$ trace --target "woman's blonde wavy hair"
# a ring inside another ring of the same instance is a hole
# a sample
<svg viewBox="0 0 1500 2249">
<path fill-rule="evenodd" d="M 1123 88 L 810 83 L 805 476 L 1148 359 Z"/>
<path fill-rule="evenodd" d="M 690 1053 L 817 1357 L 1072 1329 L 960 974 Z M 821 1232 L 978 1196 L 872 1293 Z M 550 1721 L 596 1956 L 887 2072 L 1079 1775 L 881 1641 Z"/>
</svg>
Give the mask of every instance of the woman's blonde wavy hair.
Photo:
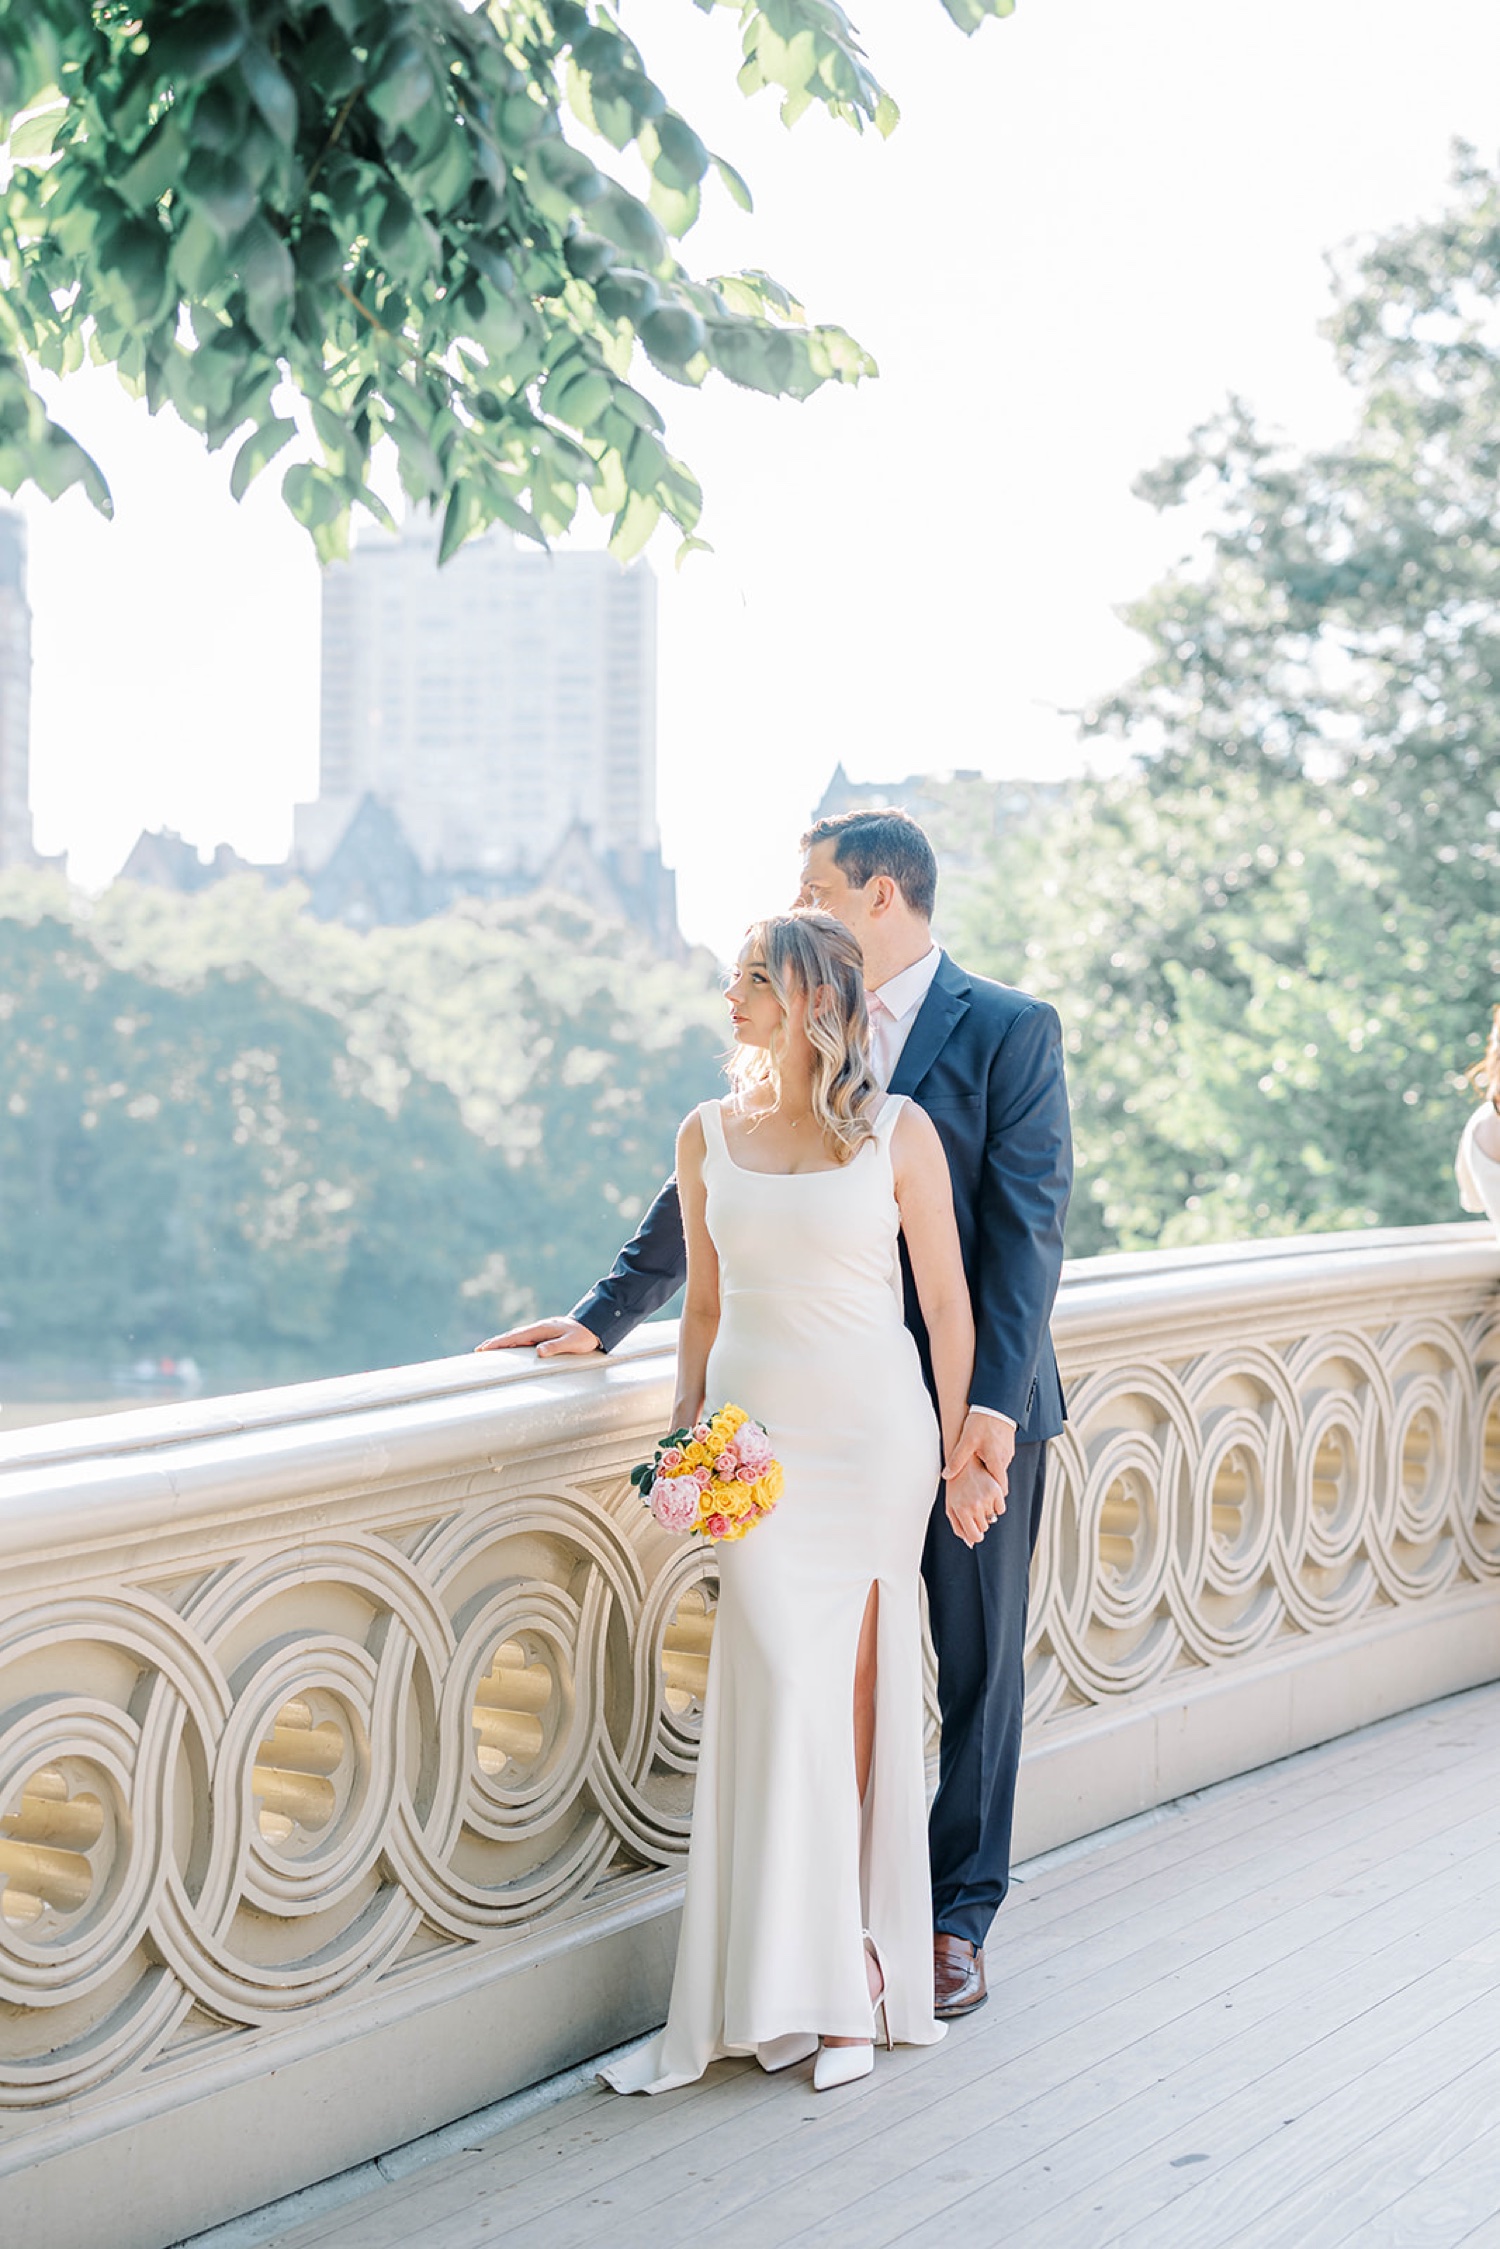
<svg viewBox="0 0 1500 2249">
<path fill-rule="evenodd" d="M 813 1116 L 838 1163 L 846 1163 L 875 1132 L 870 1112 L 881 1092 L 872 1067 L 861 949 L 852 934 L 833 917 L 821 911 L 801 908 L 754 923 L 746 934 L 746 953 L 763 960 L 771 987 L 784 1015 L 780 1037 L 765 1049 L 734 1048 L 729 1058 L 729 1077 L 739 1097 L 764 1084 L 770 1087 L 775 1105 L 781 1101 L 780 1065 L 790 993 L 794 990 L 807 994 L 806 1032 L 813 1049 L 811 1100 Z"/>
<path fill-rule="evenodd" d="M 1469 1068 L 1465 1074 L 1476 1095 L 1482 1099 L 1488 1099 L 1500 1109 L 1500 1004 L 1493 1008 L 1490 1031 L 1484 1056 Z"/>
</svg>

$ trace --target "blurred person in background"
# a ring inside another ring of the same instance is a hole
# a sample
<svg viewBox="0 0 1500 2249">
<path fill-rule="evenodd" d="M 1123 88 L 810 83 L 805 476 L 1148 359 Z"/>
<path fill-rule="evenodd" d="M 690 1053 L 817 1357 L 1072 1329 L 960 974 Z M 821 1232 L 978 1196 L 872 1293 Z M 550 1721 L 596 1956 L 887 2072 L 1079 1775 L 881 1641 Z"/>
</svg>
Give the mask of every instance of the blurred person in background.
<svg viewBox="0 0 1500 2249">
<path fill-rule="evenodd" d="M 1500 1005 L 1495 1006 L 1485 1055 L 1467 1074 L 1482 1100 L 1467 1122 L 1454 1162 L 1460 1199 L 1465 1210 L 1485 1214 L 1500 1229 Z"/>
</svg>

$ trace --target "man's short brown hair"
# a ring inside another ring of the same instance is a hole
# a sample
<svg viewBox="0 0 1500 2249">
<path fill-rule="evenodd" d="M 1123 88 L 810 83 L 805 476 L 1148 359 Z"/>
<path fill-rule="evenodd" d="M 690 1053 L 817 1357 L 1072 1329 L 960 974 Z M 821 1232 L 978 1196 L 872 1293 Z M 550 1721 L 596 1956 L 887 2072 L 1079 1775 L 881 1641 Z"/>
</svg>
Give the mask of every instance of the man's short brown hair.
<svg viewBox="0 0 1500 2249">
<path fill-rule="evenodd" d="M 876 808 L 843 813 L 818 820 L 800 840 L 804 852 L 822 843 L 832 843 L 835 862 L 852 887 L 861 889 L 877 876 L 887 876 L 896 883 L 909 909 L 930 922 L 936 903 L 937 861 L 930 841 L 919 823 L 899 808 Z"/>
</svg>

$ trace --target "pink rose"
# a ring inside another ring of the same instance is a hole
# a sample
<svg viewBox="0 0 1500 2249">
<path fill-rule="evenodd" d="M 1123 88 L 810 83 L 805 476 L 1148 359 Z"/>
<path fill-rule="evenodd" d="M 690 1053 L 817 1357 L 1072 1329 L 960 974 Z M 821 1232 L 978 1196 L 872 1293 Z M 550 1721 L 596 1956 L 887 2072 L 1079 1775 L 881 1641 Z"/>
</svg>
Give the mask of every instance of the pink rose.
<svg viewBox="0 0 1500 2249">
<path fill-rule="evenodd" d="M 699 1495 L 697 1485 L 692 1478 L 658 1477 L 651 1488 L 650 1507 L 654 1518 L 663 1529 L 679 1534 L 692 1530 L 697 1519 Z"/>
<path fill-rule="evenodd" d="M 711 1428 L 707 1422 L 700 1422 L 692 1428 L 692 1436 L 695 1441 L 701 1444 L 707 1444 L 711 1437 Z"/>
<path fill-rule="evenodd" d="M 714 1479 L 712 1469 L 705 1465 L 699 1465 L 690 1472 L 690 1480 L 695 1482 L 700 1492 L 706 1490 Z"/>
<path fill-rule="evenodd" d="M 732 1527 L 728 1518 L 721 1514 L 712 1514 L 706 1521 L 703 1526 L 706 1535 L 712 1540 L 722 1540 L 729 1536 Z"/>
<path fill-rule="evenodd" d="M 733 1445 L 726 1447 L 717 1457 L 713 1465 L 715 1476 L 721 1480 L 731 1480 L 737 1472 L 739 1465 L 739 1460 Z"/>
<path fill-rule="evenodd" d="M 684 1455 L 681 1447 L 673 1446 L 664 1451 L 658 1464 L 658 1471 L 663 1472 L 678 1469 L 682 1464 Z"/>
<path fill-rule="evenodd" d="M 762 1470 L 756 1465 L 747 1463 L 741 1465 L 737 1470 L 738 1481 L 745 1484 L 754 1484 L 759 1481 Z"/>
</svg>

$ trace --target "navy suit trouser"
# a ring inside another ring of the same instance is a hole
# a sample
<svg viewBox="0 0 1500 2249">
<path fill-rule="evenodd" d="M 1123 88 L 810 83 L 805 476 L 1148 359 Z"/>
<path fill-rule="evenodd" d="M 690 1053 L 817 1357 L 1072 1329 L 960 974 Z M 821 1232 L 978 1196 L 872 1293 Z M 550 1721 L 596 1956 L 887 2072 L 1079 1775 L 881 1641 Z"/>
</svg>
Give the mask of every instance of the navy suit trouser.
<svg viewBox="0 0 1500 2249">
<path fill-rule="evenodd" d="M 1006 1510 L 975 1549 L 965 1546 L 948 1523 L 941 1493 L 930 1521 L 922 1564 L 938 1668 L 938 1696 L 942 1728 L 938 1788 L 931 1808 L 929 1830 L 935 1928 L 981 1946 L 1009 1886 L 1011 1836 L 1025 1693 L 1025 1648 L 1031 1559 L 1039 1531 L 1045 1486 L 1046 1442 L 1018 1444 L 1010 1470 Z"/>
</svg>

